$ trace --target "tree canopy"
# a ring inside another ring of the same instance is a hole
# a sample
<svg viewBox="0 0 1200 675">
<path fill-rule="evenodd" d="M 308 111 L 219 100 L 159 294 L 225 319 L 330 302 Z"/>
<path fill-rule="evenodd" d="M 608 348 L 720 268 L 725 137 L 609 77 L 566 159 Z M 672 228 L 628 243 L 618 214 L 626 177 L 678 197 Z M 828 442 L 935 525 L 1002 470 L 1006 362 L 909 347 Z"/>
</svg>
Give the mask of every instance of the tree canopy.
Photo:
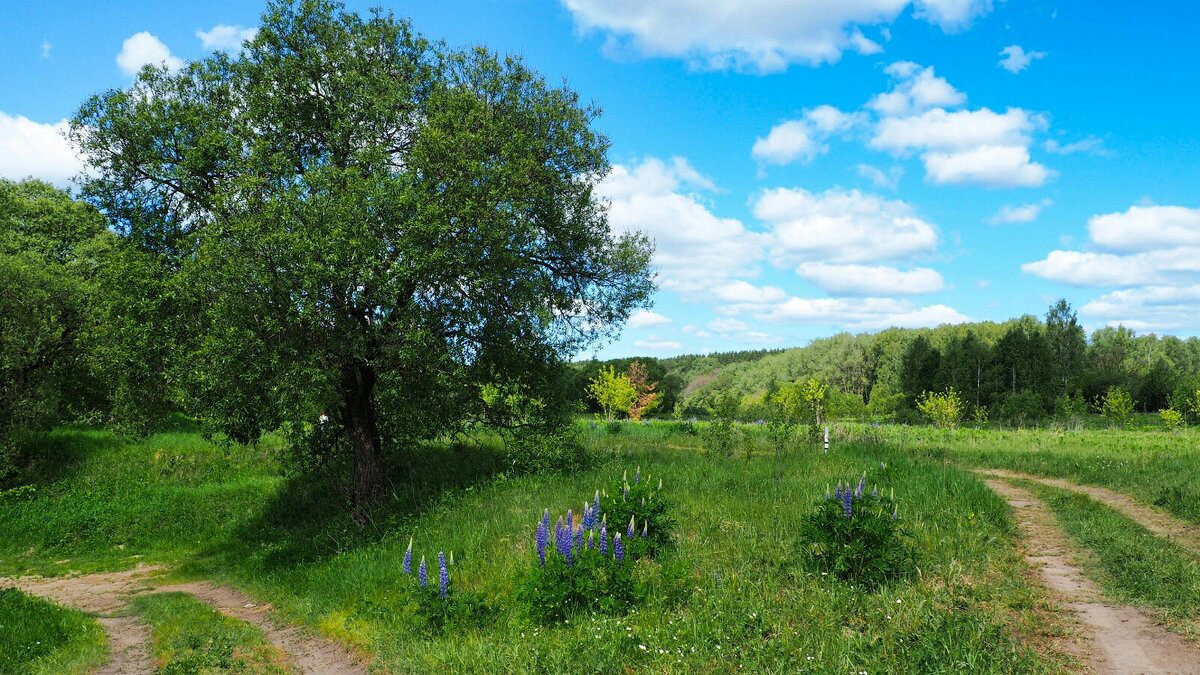
<svg viewBox="0 0 1200 675">
<path fill-rule="evenodd" d="M 271 2 L 256 37 L 238 54 L 218 53 L 172 72 L 147 66 L 131 87 L 92 96 L 72 120 L 71 134 L 91 164 L 82 194 L 104 212 L 132 250 L 137 284 L 156 288 L 147 312 L 161 311 L 165 334 L 141 341 L 166 364 L 165 386 L 178 386 L 191 411 L 238 440 L 254 439 L 264 429 L 285 428 L 297 446 L 334 455 L 346 450 L 353 458 L 353 500 L 358 518 L 381 492 L 384 448 L 401 449 L 484 419 L 479 388 L 490 382 L 518 386 L 533 396 L 554 386 L 563 359 L 617 329 L 633 309 L 648 303 L 650 243 L 641 235 L 612 233 L 593 185 L 608 173 L 607 140 L 592 128 L 598 112 L 565 87 L 551 87 L 517 58 L 500 58 L 482 48 L 455 52 L 416 34 L 408 23 L 378 10 L 364 18 L 326 0 Z"/>
</svg>

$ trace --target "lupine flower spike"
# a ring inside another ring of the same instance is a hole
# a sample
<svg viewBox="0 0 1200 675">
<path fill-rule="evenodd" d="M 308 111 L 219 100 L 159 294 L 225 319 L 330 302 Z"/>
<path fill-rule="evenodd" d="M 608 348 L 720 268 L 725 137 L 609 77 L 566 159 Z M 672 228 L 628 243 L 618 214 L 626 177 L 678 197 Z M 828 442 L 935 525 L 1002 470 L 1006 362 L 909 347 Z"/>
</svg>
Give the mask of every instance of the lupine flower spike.
<svg viewBox="0 0 1200 675">
<path fill-rule="evenodd" d="M 454 555 L 452 551 L 449 555 L 449 566 L 454 566 Z"/>
<path fill-rule="evenodd" d="M 625 558 L 623 541 L 621 537 L 620 533 L 615 533 L 613 542 L 614 556 L 617 561 L 623 562 Z"/>
<path fill-rule="evenodd" d="M 658 484 L 658 490 L 661 491 L 663 486 L 662 480 L 660 477 Z"/>
<path fill-rule="evenodd" d="M 640 481 L 641 476 L 640 471 L 640 466 L 638 466 L 636 470 L 634 480 L 634 484 L 638 484 Z"/>
<path fill-rule="evenodd" d="M 405 574 L 412 574 L 412 555 L 413 537 L 410 535 L 410 541 L 403 559 L 403 570 Z"/>
<path fill-rule="evenodd" d="M 442 598 L 448 598 L 449 582 L 449 578 L 446 557 L 443 551 L 438 553 L 439 567 L 439 596 Z"/>
<path fill-rule="evenodd" d="M 898 507 L 897 505 L 894 509 L 892 516 L 892 521 L 897 520 L 898 516 Z"/>
<path fill-rule="evenodd" d="M 601 514 L 600 493 L 598 489 L 595 494 L 593 508 L 593 520 L 592 524 L 594 529 L 597 524 L 594 520 Z"/>
<path fill-rule="evenodd" d="M 877 498 L 879 496 L 878 493 L 878 487 L 877 485 L 873 487 L 871 495 L 873 498 Z"/>
<path fill-rule="evenodd" d="M 547 522 L 548 518 L 543 518 L 538 524 L 536 534 L 536 547 L 539 560 L 543 567 L 546 561 L 546 554 L 549 537 Z"/>
<path fill-rule="evenodd" d="M 643 529 L 641 535 L 643 539 L 648 538 L 648 521 L 643 520 Z"/>
<path fill-rule="evenodd" d="M 865 488 L 865 471 L 860 478 L 854 493 L 854 498 L 860 498 Z"/>
<path fill-rule="evenodd" d="M 635 516 L 631 516 L 631 518 L 627 530 L 626 536 L 630 538 L 634 536 L 635 528 Z"/>
<path fill-rule="evenodd" d="M 606 523 L 606 518 L 602 520 L 600 527 L 600 540 L 599 549 L 602 555 L 607 555 L 608 551 L 608 539 Z"/>
<path fill-rule="evenodd" d="M 594 531 L 590 530 L 589 529 L 587 539 L 586 546 L 589 550 L 595 548 Z"/>
<path fill-rule="evenodd" d="M 419 565 L 418 576 L 419 583 L 421 587 L 426 587 L 428 582 L 426 562 L 423 555 Z"/>
<path fill-rule="evenodd" d="M 852 499 L 853 495 L 848 487 L 843 493 L 843 508 L 844 516 L 848 518 L 852 516 Z"/>
</svg>

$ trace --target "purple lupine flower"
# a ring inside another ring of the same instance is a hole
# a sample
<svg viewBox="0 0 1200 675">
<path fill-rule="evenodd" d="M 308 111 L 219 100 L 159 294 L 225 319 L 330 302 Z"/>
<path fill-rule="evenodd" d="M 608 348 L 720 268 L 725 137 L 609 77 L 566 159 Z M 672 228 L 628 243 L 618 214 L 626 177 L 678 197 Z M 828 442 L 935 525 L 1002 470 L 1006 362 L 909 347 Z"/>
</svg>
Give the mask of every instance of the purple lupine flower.
<svg viewBox="0 0 1200 675">
<path fill-rule="evenodd" d="M 589 529 L 586 544 L 586 548 L 591 549 L 595 548 L 595 544 L 594 537 L 595 532 Z"/>
<path fill-rule="evenodd" d="M 854 493 L 854 498 L 860 498 L 865 488 L 865 471 L 860 478 Z"/>
<path fill-rule="evenodd" d="M 643 539 L 648 538 L 648 521 L 644 520 L 643 523 L 643 529 L 641 535 Z"/>
<path fill-rule="evenodd" d="M 412 554 L 413 538 L 411 535 L 409 544 L 403 559 L 403 570 L 405 574 L 412 574 Z"/>
<path fill-rule="evenodd" d="M 831 497 L 831 492 L 829 487 L 827 484 L 825 494 L 825 500 L 828 501 Z"/>
<path fill-rule="evenodd" d="M 548 519 L 548 509 L 547 516 L 540 520 L 537 527 L 536 536 L 536 542 L 537 554 L 541 565 L 544 566 L 546 559 L 546 551 L 549 539 L 549 535 L 547 523 Z"/>
<path fill-rule="evenodd" d="M 582 550 L 584 546 L 584 530 L 582 526 L 576 530 L 575 534 L 574 549 Z"/>
<path fill-rule="evenodd" d="M 593 520 L 592 524 L 594 529 L 596 525 L 596 520 L 600 515 L 601 510 L 600 497 L 600 493 L 598 489 L 595 493 L 593 508 Z"/>
<path fill-rule="evenodd" d="M 568 510 L 566 517 L 566 527 L 568 532 L 573 536 L 574 526 L 574 515 L 572 510 Z"/>
<path fill-rule="evenodd" d="M 555 549 L 558 554 L 567 557 L 569 546 L 566 536 L 566 532 L 562 517 L 560 516 L 555 525 Z"/>
<path fill-rule="evenodd" d="M 599 549 L 602 555 L 607 555 L 608 543 L 607 544 L 608 537 L 607 533 L 606 520 L 602 520 L 600 527 L 600 538 Z"/>
<path fill-rule="evenodd" d="M 894 510 L 891 519 L 894 521 L 898 519 L 898 506 L 893 508 L 895 509 Z"/>
<path fill-rule="evenodd" d="M 878 485 L 874 486 L 872 490 L 871 495 L 873 498 L 878 498 Z"/>
<path fill-rule="evenodd" d="M 427 568 L 424 556 L 423 556 L 419 564 L 418 579 L 421 587 L 426 587 L 428 582 Z"/>
<path fill-rule="evenodd" d="M 835 500 L 841 501 L 843 493 L 843 489 L 840 480 L 839 482 L 833 496 Z"/>
<path fill-rule="evenodd" d="M 623 562 L 625 558 L 624 545 L 620 533 L 614 534 L 613 545 L 615 559 L 620 562 Z"/>
<path fill-rule="evenodd" d="M 629 494 L 629 486 L 627 482 L 623 486 L 623 501 L 627 501 Z"/>
<path fill-rule="evenodd" d="M 844 516 L 848 518 L 852 516 L 852 499 L 853 495 L 848 488 L 843 494 L 843 508 Z"/>
<path fill-rule="evenodd" d="M 439 570 L 439 596 L 442 598 L 448 598 L 449 584 L 449 577 L 446 560 L 444 552 L 438 552 Z"/>
<path fill-rule="evenodd" d="M 635 472 L 634 480 L 634 484 L 638 484 L 640 481 L 641 476 L 640 471 L 640 466 L 638 466 Z"/>
<path fill-rule="evenodd" d="M 550 526 L 551 521 L 549 511 L 546 507 L 543 514 L 542 521 L 544 524 L 548 533 Z"/>
<path fill-rule="evenodd" d="M 635 527 L 635 516 L 631 515 L 631 518 L 627 529 L 626 536 L 630 538 L 634 537 Z"/>
</svg>

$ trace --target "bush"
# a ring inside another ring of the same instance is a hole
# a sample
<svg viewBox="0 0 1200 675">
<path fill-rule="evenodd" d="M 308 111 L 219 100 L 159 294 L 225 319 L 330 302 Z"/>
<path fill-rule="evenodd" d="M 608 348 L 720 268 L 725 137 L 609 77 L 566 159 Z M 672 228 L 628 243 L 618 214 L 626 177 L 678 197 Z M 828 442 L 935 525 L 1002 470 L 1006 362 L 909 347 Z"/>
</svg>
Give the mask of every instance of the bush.
<svg viewBox="0 0 1200 675">
<path fill-rule="evenodd" d="M 1134 401 L 1128 390 L 1118 386 L 1110 386 L 1105 394 L 1097 404 L 1098 411 L 1114 424 L 1128 425 L 1134 409 Z"/>
<path fill-rule="evenodd" d="M 505 447 L 505 458 L 507 467 L 515 474 L 520 474 L 550 471 L 571 472 L 588 467 L 594 459 L 587 447 L 580 439 L 579 430 L 572 426 L 555 430 L 539 432 L 532 431 L 515 433 L 507 439 Z"/>
<path fill-rule="evenodd" d="M 813 571 L 827 573 L 840 580 L 872 589 L 882 584 L 909 575 L 913 567 L 912 557 L 902 536 L 895 499 L 879 494 L 877 487 L 866 493 L 866 474 L 862 475 L 856 486 L 838 484 L 836 491 L 825 496 L 808 515 L 801 528 L 801 558 Z"/>
<path fill-rule="evenodd" d="M 1159 415 L 1162 420 L 1165 427 L 1169 430 L 1175 430 L 1182 426 L 1184 422 L 1184 417 L 1180 412 L 1171 408 L 1167 408 L 1159 411 Z"/>
<path fill-rule="evenodd" d="M 1023 390 L 1018 392 L 1005 394 L 995 406 L 996 417 L 1005 423 L 1015 426 L 1022 426 L 1029 423 L 1037 423 L 1045 414 L 1045 409 L 1042 399 L 1037 393 L 1030 390 Z"/>
<path fill-rule="evenodd" d="M 628 481 L 626 476 L 610 485 L 601 495 L 599 509 L 611 527 L 619 527 L 628 540 L 626 545 L 645 546 L 647 555 L 655 555 L 671 546 L 675 522 L 670 512 L 672 505 L 662 493 L 661 478 L 655 486 L 648 475 L 643 479 L 639 467 L 635 472 L 632 482 Z M 629 527 L 631 519 L 634 523 L 634 536 L 630 536 Z"/>
<path fill-rule="evenodd" d="M 570 562 L 563 555 L 549 555 L 545 563 L 536 564 L 518 593 L 518 598 L 529 617 L 541 623 L 550 623 L 561 620 L 573 611 L 592 610 L 608 614 L 624 613 L 640 600 L 633 578 L 631 560 L 628 555 L 620 561 L 612 553 L 602 554 L 598 548 L 586 548 L 574 553 Z"/>
<path fill-rule="evenodd" d="M 741 432 L 730 419 L 719 419 L 709 423 L 701 432 L 702 441 L 710 456 L 721 458 L 731 458 L 741 443 Z"/>
<path fill-rule="evenodd" d="M 923 415 L 938 427 L 944 429 L 955 429 L 962 417 L 964 410 L 964 405 L 958 393 L 951 387 L 947 391 L 939 393 L 926 391 L 917 399 L 917 408 Z"/>
</svg>

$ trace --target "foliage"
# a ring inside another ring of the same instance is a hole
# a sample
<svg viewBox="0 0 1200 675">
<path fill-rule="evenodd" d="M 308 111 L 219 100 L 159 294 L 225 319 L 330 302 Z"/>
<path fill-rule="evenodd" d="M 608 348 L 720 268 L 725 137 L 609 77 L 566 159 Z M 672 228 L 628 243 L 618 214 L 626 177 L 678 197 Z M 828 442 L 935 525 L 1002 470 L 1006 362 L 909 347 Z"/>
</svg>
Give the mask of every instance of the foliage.
<svg viewBox="0 0 1200 675">
<path fill-rule="evenodd" d="M 104 659 L 105 636 L 99 625 L 80 611 L 63 608 L 23 593 L 15 588 L 0 588 L 0 657 L 0 673 L 43 675 L 80 674 L 88 672 L 101 664 Z"/>
<path fill-rule="evenodd" d="M 999 397 L 998 402 L 994 407 L 998 419 L 1007 424 L 1018 427 L 1037 422 L 1045 415 L 1045 407 L 1041 396 L 1032 390 L 1024 389 L 1016 392 L 1006 392 Z"/>
<path fill-rule="evenodd" d="M 812 570 L 829 574 L 845 582 L 873 589 L 887 582 L 907 576 L 912 570 L 911 555 L 903 538 L 898 517 L 898 507 L 893 497 L 886 497 L 880 494 L 877 486 L 867 493 L 865 473 L 855 486 L 839 482 L 835 491 L 826 495 L 807 516 L 801 527 L 800 543 L 802 557 Z"/>
<path fill-rule="evenodd" d="M 599 370 L 588 386 L 588 391 L 591 397 L 601 406 L 606 420 L 610 422 L 615 421 L 617 412 L 626 413 L 636 404 L 638 398 L 638 392 L 627 374 L 617 372 L 611 365 Z"/>
<path fill-rule="evenodd" d="M 1165 408 L 1159 411 L 1159 415 L 1165 427 L 1169 430 L 1174 430 L 1180 428 L 1184 423 L 1184 417 L 1180 412 L 1172 408 Z"/>
<path fill-rule="evenodd" d="M 1113 386 L 1108 389 L 1103 398 L 1098 401 L 1096 406 L 1099 412 L 1110 421 L 1110 423 L 1123 426 L 1127 424 L 1134 410 L 1134 401 L 1129 391 L 1121 387 Z"/>
<path fill-rule="evenodd" d="M 558 391 L 563 360 L 614 331 L 650 296 L 650 244 L 643 235 L 612 233 L 593 187 L 608 172 L 607 141 L 592 128 L 598 112 L 565 87 L 553 88 L 516 58 L 500 58 L 482 48 L 457 52 L 418 36 L 407 23 L 379 10 L 364 18 L 328 0 L 277 0 L 269 4 L 256 37 L 237 53 L 219 52 L 175 70 L 145 67 L 131 86 L 91 97 L 72 120 L 70 135 L 89 164 L 81 192 L 154 268 L 153 310 L 161 309 L 168 340 L 146 345 L 166 366 L 187 405 L 216 430 L 243 441 L 282 426 L 294 446 L 348 456 L 352 469 L 351 495 L 358 523 L 384 491 L 385 462 L 405 456 L 392 450 L 443 437 L 485 416 L 479 387 L 491 381 L 519 385 L 551 407 L 566 403 Z M 314 424 L 323 413 L 338 443 L 318 444 Z"/>
<path fill-rule="evenodd" d="M 917 409 L 928 419 L 938 427 L 944 429 L 952 429 L 956 428 L 964 413 L 964 407 L 958 392 L 951 388 L 944 392 L 925 392 L 917 399 Z"/>
<path fill-rule="evenodd" d="M 633 541 L 629 531 L 643 540 L 639 543 L 629 543 L 630 546 L 645 546 L 647 554 L 653 556 L 671 547 L 676 523 L 672 511 L 672 505 L 669 499 L 663 495 L 661 477 L 656 485 L 649 475 L 643 477 L 639 466 L 630 481 L 627 473 L 600 492 L 600 513 L 625 533 L 629 542 Z"/>
<path fill-rule="evenodd" d="M 641 600 L 632 576 L 632 560 L 619 561 L 613 554 L 602 554 L 597 547 L 574 552 L 571 563 L 562 555 L 548 555 L 545 564 L 535 564 L 526 580 L 519 596 L 526 613 L 537 622 L 548 623 L 559 621 L 573 613 L 582 610 L 592 610 L 607 614 L 621 614 L 634 606 Z"/>
<path fill-rule="evenodd" d="M 517 475 L 526 473 L 547 472 L 574 472 L 589 467 L 595 458 L 580 438 L 578 430 L 570 425 L 549 431 L 529 430 L 518 430 L 506 435 L 505 446 L 505 459 L 510 472 Z"/>
<path fill-rule="evenodd" d="M 645 366 L 636 360 L 630 364 L 627 374 L 630 383 L 636 394 L 635 398 L 628 408 L 627 412 L 630 419 L 638 422 L 647 414 L 657 409 L 661 402 L 661 395 L 655 391 L 657 384 L 648 380 L 648 376 Z"/>
<path fill-rule="evenodd" d="M 1195 389 L 1185 386 L 1176 389 L 1173 393 L 1170 399 L 1170 407 L 1178 411 L 1184 418 L 1185 423 L 1192 425 L 1200 424 L 1200 389 Z"/>
<path fill-rule="evenodd" d="M 160 664 L 156 672 L 166 675 L 212 672 L 249 672 L 267 675 L 283 675 L 289 671 L 280 665 L 285 656 L 266 639 L 261 630 L 245 622 L 225 615 L 184 593 L 156 593 L 137 597 L 131 605 L 152 629 L 155 660 Z"/>
</svg>

